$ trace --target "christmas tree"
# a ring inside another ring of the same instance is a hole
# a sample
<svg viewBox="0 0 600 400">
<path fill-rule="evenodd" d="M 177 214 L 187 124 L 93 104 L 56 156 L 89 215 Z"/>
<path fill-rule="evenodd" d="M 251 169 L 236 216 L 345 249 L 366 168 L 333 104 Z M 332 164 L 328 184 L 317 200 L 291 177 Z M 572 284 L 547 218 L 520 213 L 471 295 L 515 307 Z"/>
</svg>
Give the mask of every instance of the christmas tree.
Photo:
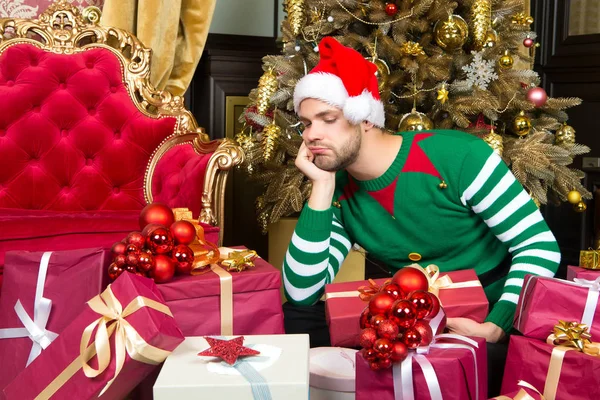
<svg viewBox="0 0 600 400">
<path fill-rule="evenodd" d="M 584 200 L 592 196 L 581 184 L 583 172 L 569 167 L 575 156 L 589 152 L 589 147 L 575 143 L 575 130 L 567 124 L 568 115 L 564 110 L 581 103 L 578 98 L 549 98 L 540 86 L 540 78 L 533 68 L 536 33 L 531 31 L 532 18 L 523 12 L 523 0 L 465 0 L 460 2 L 445 0 L 286 0 L 287 18 L 282 22 L 283 50 L 281 55 L 266 56 L 263 60 L 264 74 L 250 96 L 251 101 L 241 118 L 245 125 L 235 138 L 246 151 L 244 168 L 251 178 L 265 185 L 265 192 L 256 199 L 259 222 L 264 230 L 281 217 L 299 211 L 310 192 L 310 182 L 295 168 L 294 161 L 301 142 L 302 126 L 294 112 L 292 97 L 296 82 L 317 64 L 319 57 L 317 43 L 325 36 L 333 36 L 343 44 L 355 48 L 377 66 L 380 94 L 386 108 L 386 129 L 392 132 L 428 129 L 458 129 L 479 136 L 501 155 L 514 174 L 538 204 L 571 202 L 576 212 L 585 210 Z"/>
</svg>

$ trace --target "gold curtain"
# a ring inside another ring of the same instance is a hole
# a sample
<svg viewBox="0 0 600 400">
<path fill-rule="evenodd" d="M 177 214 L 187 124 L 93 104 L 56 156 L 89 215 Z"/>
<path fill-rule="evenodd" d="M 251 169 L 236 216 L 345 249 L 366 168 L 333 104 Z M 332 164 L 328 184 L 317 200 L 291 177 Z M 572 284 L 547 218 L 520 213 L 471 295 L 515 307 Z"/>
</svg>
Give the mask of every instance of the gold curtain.
<svg viewBox="0 0 600 400">
<path fill-rule="evenodd" d="M 105 0 L 102 12 L 101 24 L 127 30 L 135 34 L 147 48 L 152 49 L 151 72 L 151 82 L 159 89 L 165 89 L 176 95 L 183 95 L 191 81 L 205 45 L 216 2 L 216 0 Z"/>
</svg>

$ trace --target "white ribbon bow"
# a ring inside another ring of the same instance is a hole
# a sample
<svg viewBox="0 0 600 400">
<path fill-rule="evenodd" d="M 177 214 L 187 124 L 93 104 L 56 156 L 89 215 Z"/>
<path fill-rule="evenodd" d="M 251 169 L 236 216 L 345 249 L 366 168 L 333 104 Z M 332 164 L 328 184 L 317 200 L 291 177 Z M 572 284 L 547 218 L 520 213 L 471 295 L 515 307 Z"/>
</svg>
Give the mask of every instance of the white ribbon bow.
<svg viewBox="0 0 600 400">
<path fill-rule="evenodd" d="M 27 366 L 36 358 L 40 355 L 42 350 L 47 348 L 59 335 L 46 329 L 46 326 L 50 315 L 52 304 L 51 300 L 43 297 L 43 293 L 49 262 L 52 252 L 45 252 L 42 256 L 39 269 L 34 302 L 34 316 L 32 320 L 20 301 L 18 299 L 14 308 L 16 313 L 24 327 L 22 328 L 12 328 L 0 329 L 0 339 L 7 339 L 14 338 L 29 337 L 33 343 L 26 365 Z"/>
</svg>

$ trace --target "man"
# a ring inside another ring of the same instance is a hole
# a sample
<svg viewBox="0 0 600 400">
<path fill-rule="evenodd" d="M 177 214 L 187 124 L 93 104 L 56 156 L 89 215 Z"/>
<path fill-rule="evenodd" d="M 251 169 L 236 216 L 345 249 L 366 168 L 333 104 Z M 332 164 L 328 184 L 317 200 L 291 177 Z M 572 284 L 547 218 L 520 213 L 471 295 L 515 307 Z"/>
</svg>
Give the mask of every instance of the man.
<svg viewBox="0 0 600 400">
<path fill-rule="evenodd" d="M 372 256 L 386 264 L 392 272 L 416 261 L 423 265 L 436 264 L 442 272 L 473 268 L 478 275 L 490 303 L 491 310 L 485 322 L 480 323 L 464 318 L 449 318 L 447 326 L 454 333 L 484 337 L 489 342 L 500 342 L 510 330 L 524 276 L 530 274 L 553 277 L 561 259 L 556 241 L 535 204 L 498 155 L 482 140 L 466 133 L 448 130 L 412 132 L 391 135 L 384 132 L 384 110 L 379 98 L 375 66 L 354 50 L 343 46 L 329 36 L 320 42 L 320 63 L 297 83 L 294 95 L 294 107 L 304 125 L 303 140 L 295 164 L 312 181 L 312 193 L 302 212 L 285 258 L 283 269 L 285 291 L 289 303 L 286 307 L 286 328 L 289 333 L 303 330 L 318 334 L 310 325 L 310 316 L 323 311 L 318 302 L 323 293 L 324 285 L 332 281 L 353 243 L 357 243 Z M 317 338 L 312 345 L 323 345 L 326 340 L 319 342 Z"/>
</svg>

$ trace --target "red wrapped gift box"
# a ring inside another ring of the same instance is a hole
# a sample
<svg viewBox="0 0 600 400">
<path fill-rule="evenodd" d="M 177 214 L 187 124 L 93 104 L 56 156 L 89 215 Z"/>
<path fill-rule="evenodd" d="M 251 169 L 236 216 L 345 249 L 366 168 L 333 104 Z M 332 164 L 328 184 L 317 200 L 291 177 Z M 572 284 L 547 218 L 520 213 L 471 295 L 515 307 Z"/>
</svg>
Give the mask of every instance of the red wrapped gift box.
<svg viewBox="0 0 600 400">
<path fill-rule="evenodd" d="M 593 400 L 600 399 L 600 358 L 581 353 L 575 350 L 564 352 L 562 363 L 558 362 L 562 352 L 557 347 L 538 340 L 519 336 L 511 336 L 506 365 L 503 378 L 502 393 L 509 393 L 519 390 L 518 381 L 523 380 L 537 388 L 542 392 L 546 400 L 562 399 Z M 551 379 L 555 370 L 557 372 L 557 381 Z M 554 350 L 554 361 L 550 363 Z"/>
<path fill-rule="evenodd" d="M 416 356 L 423 357 L 431 364 L 436 376 L 432 377 L 430 371 L 426 372 L 431 385 L 433 379 L 437 379 L 443 400 L 482 400 L 487 398 L 487 350 L 484 338 L 469 338 L 477 343 L 477 347 L 472 347 L 461 342 L 452 340 L 442 340 L 438 343 L 453 344 L 461 347 L 451 348 L 435 348 L 431 346 L 429 354 Z M 404 396 L 395 397 L 395 390 L 400 390 L 402 379 L 399 370 L 401 363 L 397 363 L 391 368 L 374 372 L 359 351 L 356 357 L 356 400 L 393 400 Z M 430 391 L 426 380 L 426 376 L 415 357 L 412 361 L 412 381 L 415 400 L 431 399 Z M 394 387 L 394 374 L 398 379 L 398 384 Z M 468 348 L 474 349 L 476 357 Z"/>
<path fill-rule="evenodd" d="M 360 344 L 358 339 L 360 333 L 359 318 L 361 313 L 368 304 L 358 297 L 358 287 L 370 285 L 368 281 L 358 281 L 332 284 L 325 285 L 325 305 L 327 322 L 329 327 L 331 343 L 333 346 L 350 347 L 356 347 Z M 472 319 L 478 322 L 483 322 L 487 316 L 489 305 L 483 287 L 479 286 L 457 288 L 439 289 L 439 297 L 447 317 L 463 317 Z M 465 270 L 439 274 L 440 277 L 449 276 L 453 283 L 459 284 L 467 282 L 479 282 L 475 270 Z M 378 285 L 382 285 L 387 279 L 374 280 Z"/>
<path fill-rule="evenodd" d="M 600 270 L 592 270 L 580 267 L 574 266 L 568 266 L 567 271 L 567 280 L 572 281 L 576 278 L 588 280 L 592 281 L 600 278 Z"/>
<path fill-rule="evenodd" d="M 590 282 L 588 286 L 574 282 L 554 278 L 550 278 L 528 275 L 525 280 L 515 315 L 515 328 L 521 332 L 524 336 L 541 340 L 545 340 L 552 331 L 558 320 L 579 321 L 588 325 L 593 338 L 600 338 L 600 307 L 598 307 L 599 289 Z"/>
<path fill-rule="evenodd" d="M 89 301 L 87 306 L 46 350 L 5 388 L 4 392 L 8 400 L 17 400 L 39 398 L 74 399 L 83 400 L 97 397 L 107 388 L 103 398 L 110 399 L 124 398 L 143 378 L 153 371 L 184 338 L 164 302 L 153 281 L 128 273 L 124 273 L 102 293 L 102 299 L 98 296 Z M 97 360 L 105 357 L 93 357 L 94 344 L 110 350 L 106 369 L 97 376 L 84 370 L 83 360 L 90 359 L 91 368 L 100 368 Z M 108 343 L 102 341 L 103 324 L 108 327 Z M 80 357 L 80 344 L 89 346 Z M 91 337 L 85 336 L 88 329 Z M 116 376 L 118 366 L 122 367 Z M 107 384 L 115 378 L 108 388 Z"/>
<path fill-rule="evenodd" d="M 201 275 L 175 277 L 172 281 L 157 286 L 185 336 L 284 334 L 284 330 L 280 291 L 281 281 L 280 272 L 261 258 L 254 259 L 255 267 L 249 268 L 241 272 L 227 272 L 221 268 L 210 270 Z M 222 300 L 232 303 L 233 312 L 224 312 L 221 308 Z M 232 288 L 227 289 L 229 277 Z"/>
<path fill-rule="evenodd" d="M 0 300 L 0 339 L 0 358 L 2 365 L 0 372 L 0 398 L 4 398 L 1 391 L 24 369 L 29 361 L 42 351 L 42 344 L 45 346 L 59 334 L 86 306 L 87 301 L 101 292 L 106 286 L 108 282 L 106 270 L 110 260 L 110 253 L 102 249 L 83 249 L 76 250 L 49 252 L 38 252 L 16 251 L 7 252 L 4 274 L 4 283 Z M 33 321 L 43 334 L 44 330 L 51 331 L 38 339 L 39 345 L 27 335 L 36 336 L 25 328 L 15 309 L 18 300 L 27 316 Z M 44 323 L 45 315 L 48 323 Z"/>
</svg>

